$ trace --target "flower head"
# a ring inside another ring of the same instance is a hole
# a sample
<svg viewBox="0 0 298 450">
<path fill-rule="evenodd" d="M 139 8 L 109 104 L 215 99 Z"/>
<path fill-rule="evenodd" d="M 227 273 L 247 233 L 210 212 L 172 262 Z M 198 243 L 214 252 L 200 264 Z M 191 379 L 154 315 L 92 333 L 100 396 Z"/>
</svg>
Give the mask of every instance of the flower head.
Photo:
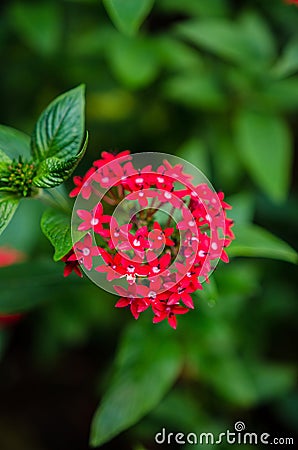
<svg viewBox="0 0 298 450">
<path fill-rule="evenodd" d="M 116 156 L 106 152 L 102 152 L 102 158 L 94 162 L 93 166 L 83 178 L 74 178 L 76 186 L 72 194 L 79 196 L 81 206 L 86 202 L 86 208 L 80 206 L 75 212 L 81 221 L 77 227 L 78 231 L 88 231 L 87 235 L 74 245 L 72 253 L 65 257 L 67 275 L 73 270 L 80 275 L 78 263 L 89 273 L 94 265 L 94 257 L 101 256 L 101 263 L 94 268 L 100 278 L 111 286 L 111 292 L 116 292 L 120 297 L 116 304 L 117 308 L 129 308 L 134 318 L 138 319 L 145 310 L 152 309 L 154 324 L 166 320 L 172 328 L 177 328 L 177 315 L 183 315 L 195 307 L 192 295 L 195 291 L 204 289 L 202 280 L 208 280 L 218 261 L 228 262 L 228 255 L 226 249 L 234 238 L 232 219 L 227 218 L 226 213 L 232 207 L 225 201 L 223 192 L 216 193 L 207 182 L 194 182 L 193 175 L 188 174 L 183 163 L 164 159 L 153 168 L 154 157 L 150 165 L 145 157 L 144 164 L 135 163 L 133 155 L 126 151 Z M 91 193 L 98 197 L 93 208 L 89 208 Z M 100 242 L 96 246 L 93 242 Z"/>
</svg>

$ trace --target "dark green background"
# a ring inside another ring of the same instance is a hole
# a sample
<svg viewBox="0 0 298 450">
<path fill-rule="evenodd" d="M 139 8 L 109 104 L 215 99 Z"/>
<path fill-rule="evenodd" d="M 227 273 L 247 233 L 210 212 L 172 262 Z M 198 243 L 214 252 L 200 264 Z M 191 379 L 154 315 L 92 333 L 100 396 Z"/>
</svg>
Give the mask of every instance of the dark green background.
<svg viewBox="0 0 298 450">
<path fill-rule="evenodd" d="M 190 161 L 206 173 L 217 190 L 223 190 L 234 208 L 229 215 L 235 219 L 236 239 L 252 221 L 278 236 L 297 249 L 297 157 L 294 150 L 297 145 L 298 103 L 298 9 L 279 0 L 226 1 L 222 0 L 157 0 L 140 31 L 133 36 L 117 31 L 100 1 L 47 1 L 30 2 L 5 1 L 1 4 L 0 37 L 1 58 L 0 123 L 18 128 L 30 134 L 39 114 L 55 96 L 81 83 L 86 83 L 86 126 L 91 136 L 87 154 L 76 172 L 81 175 L 103 150 L 155 151 L 175 154 Z M 0 331 L 0 450 L 82 450 L 88 447 L 89 427 L 98 402 L 110 387 L 118 345 L 123 349 L 117 359 L 120 373 L 126 375 L 126 381 L 118 381 L 118 389 L 138 405 L 140 421 L 102 448 L 155 449 L 154 436 L 163 427 L 176 432 L 222 432 L 233 427 L 237 419 L 245 422 L 247 431 L 271 433 L 272 437 L 294 437 L 297 429 L 297 267 L 287 262 L 261 258 L 248 258 L 244 249 L 233 252 L 244 256 L 233 258 L 229 265 L 220 264 L 213 278 L 212 286 L 196 297 L 197 310 L 180 319 L 176 332 L 166 326 L 150 324 L 150 315 L 145 313 L 136 324 L 128 311 L 113 309 L 116 299 L 85 280 L 73 276 L 66 280 L 62 278 L 63 266 L 51 261 L 53 250 L 39 229 L 39 221 L 43 208 L 38 203 L 25 201 L 0 240 L 0 246 L 9 245 L 26 252 L 29 261 L 19 267 L 0 270 L 2 296 L 10 294 L 12 302 L 22 299 L 32 309 L 15 329 Z M 110 431 L 122 414 L 115 397 L 107 401 L 113 413 L 106 425 Z M 156 397 L 157 407 L 146 406 L 151 395 Z M 268 252 L 261 250 L 259 255 L 268 256 Z"/>
</svg>

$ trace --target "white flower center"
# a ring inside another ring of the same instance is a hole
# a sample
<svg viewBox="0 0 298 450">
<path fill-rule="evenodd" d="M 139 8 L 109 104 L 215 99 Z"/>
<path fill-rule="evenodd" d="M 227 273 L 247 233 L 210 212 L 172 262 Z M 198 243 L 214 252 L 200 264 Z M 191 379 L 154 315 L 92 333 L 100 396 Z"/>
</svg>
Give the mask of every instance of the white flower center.
<svg viewBox="0 0 298 450">
<path fill-rule="evenodd" d="M 198 253 L 199 257 L 204 257 L 205 256 L 205 252 L 202 250 L 201 249 Z"/>
<path fill-rule="evenodd" d="M 91 223 L 92 226 L 96 226 L 99 222 L 99 220 L 95 218 L 92 218 L 90 223 Z"/>
<path fill-rule="evenodd" d="M 139 197 L 143 197 L 144 195 L 143 191 L 142 193 L 141 191 L 139 194 Z"/>
<path fill-rule="evenodd" d="M 142 184 L 144 181 L 144 179 L 140 177 L 141 178 L 138 178 L 134 181 L 138 184 Z"/>
<path fill-rule="evenodd" d="M 192 227 L 195 225 L 195 222 L 193 221 L 189 221 L 188 224 L 191 228 Z"/>
<path fill-rule="evenodd" d="M 140 241 L 138 239 L 134 239 L 133 244 L 135 247 L 141 246 L 140 245 Z"/>
<path fill-rule="evenodd" d="M 130 273 L 134 273 L 135 271 L 135 267 L 131 265 L 127 267 L 127 271 Z"/>
<path fill-rule="evenodd" d="M 212 219 L 210 215 L 208 213 L 206 216 L 206 220 L 210 222 L 212 221 Z"/>
<path fill-rule="evenodd" d="M 114 237 L 117 237 L 115 238 L 119 237 L 120 234 L 118 232 L 114 232 Z"/>
<path fill-rule="evenodd" d="M 84 256 L 89 256 L 90 254 L 90 249 L 88 248 L 83 248 L 82 252 Z"/>
<path fill-rule="evenodd" d="M 155 274 L 160 272 L 160 270 L 156 265 L 155 267 L 153 267 L 152 271 L 154 272 L 152 273 L 156 273 Z"/>
<path fill-rule="evenodd" d="M 157 294 L 155 293 L 157 292 L 151 291 L 148 293 L 148 297 L 154 299 L 155 299 Z"/>
<path fill-rule="evenodd" d="M 157 181 L 160 183 L 163 183 L 164 182 L 164 178 L 162 177 L 157 177 Z"/>
<path fill-rule="evenodd" d="M 165 196 L 166 199 L 171 199 L 172 198 L 172 194 L 169 192 L 165 192 L 164 196 Z"/>
<path fill-rule="evenodd" d="M 109 177 L 103 177 L 102 180 L 103 183 L 105 183 L 109 182 Z"/>
<path fill-rule="evenodd" d="M 217 243 L 213 242 L 211 245 L 211 247 L 213 250 L 217 250 L 218 248 L 218 247 Z"/>
</svg>

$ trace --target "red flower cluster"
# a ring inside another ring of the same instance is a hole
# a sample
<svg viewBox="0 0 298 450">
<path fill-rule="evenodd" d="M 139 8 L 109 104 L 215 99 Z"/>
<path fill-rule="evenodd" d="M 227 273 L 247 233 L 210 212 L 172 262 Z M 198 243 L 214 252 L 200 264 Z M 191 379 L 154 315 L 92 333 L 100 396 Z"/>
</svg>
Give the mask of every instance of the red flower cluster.
<svg viewBox="0 0 298 450">
<path fill-rule="evenodd" d="M 81 277 L 80 265 L 88 272 L 94 270 L 104 278 L 121 297 L 115 307 L 129 307 L 135 319 L 148 308 L 152 309 L 154 323 L 167 319 L 171 327 L 176 328 L 177 324 L 176 315 L 186 313 L 194 307 L 191 294 L 202 287 L 202 282 L 207 280 L 219 259 L 228 262 L 228 256 L 224 249 L 234 237 L 232 230 L 233 221 L 226 217 L 225 210 L 231 208 L 224 200 L 223 193 L 216 194 L 207 183 L 191 184 L 192 176 L 185 173 L 183 164 L 171 165 L 167 159 L 153 171 L 151 164 L 141 168 L 134 167 L 133 159 L 128 150 L 115 156 L 106 152 L 102 152 L 102 159 L 95 161 L 85 176 L 74 178 L 75 188 L 69 195 L 73 197 L 78 196 L 80 206 L 84 203 L 88 209 L 76 208 L 77 221 L 75 229 L 86 232 L 84 238 L 75 244 L 70 254 L 62 259 L 66 264 L 64 275 L 68 276 L 73 269 Z M 160 211 L 170 212 L 165 220 L 158 215 Z M 104 203 L 106 209 L 115 208 L 113 215 L 104 213 Z"/>
</svg>

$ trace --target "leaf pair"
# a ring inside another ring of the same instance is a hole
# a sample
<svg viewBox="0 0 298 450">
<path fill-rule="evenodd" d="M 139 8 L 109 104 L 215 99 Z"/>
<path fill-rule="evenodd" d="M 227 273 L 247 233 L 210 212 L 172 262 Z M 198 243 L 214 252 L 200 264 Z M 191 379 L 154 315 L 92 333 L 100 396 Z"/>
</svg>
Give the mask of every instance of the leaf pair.
<svg viewBox="0 0 298 450">
<path fill-rule="evenodd" d="M 0 176 L 1 182 L 0 191 L 0 234 L 4 231 L 16 210 L 21 197 L 26 196 L 32 196 L 37 193 L 39 188 L 53 188 L 64 182 L 72 173 L 83 156 L 87 146 L 88 134 L 82 147 L 85 126 L 84 121 L 84 109 L 85 105 L 84 94 L 84 86 L 81 85 L 58 97 L 43 111 L 36 124 L 31 140 L 22 133 L 4 126 L 0 126 Z M 22 181 L 25 179 L 27 184 L 22 192 Z M 28 164 L 23 164 L 24 158 L 27 159 L 31 158 Z M 7 155 L 17 156 L 18 160 L 13 160 Z M 26 180 L 25 165 L 27 172 L 31 171 Z"/>
</svg>

